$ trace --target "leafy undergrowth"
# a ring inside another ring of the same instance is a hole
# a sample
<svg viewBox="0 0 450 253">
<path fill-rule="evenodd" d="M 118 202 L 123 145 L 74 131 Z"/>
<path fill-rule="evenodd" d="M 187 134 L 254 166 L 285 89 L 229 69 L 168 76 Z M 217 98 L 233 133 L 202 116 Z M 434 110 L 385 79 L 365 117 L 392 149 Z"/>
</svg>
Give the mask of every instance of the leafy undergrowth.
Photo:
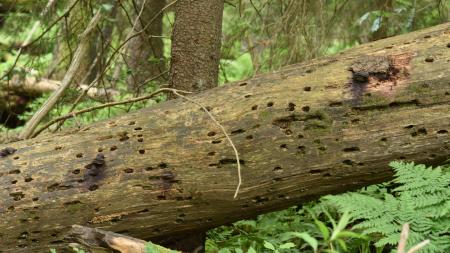
<svg viewBox="0 0 450 253">
<path fill-rule="evenodd" d="M 209 231 L 206 246 L 206 252 L 213 253 L 217 252 L 221 253 L 286 252 L 359 252 L 363 253 L 376 252 L 394 252 L 400 237 L 402 224 L 409 223 L 411 228 L 408 240 L 408 248 L 426 239 L 432 242 L 418 252 L 435 253 L 450 252 L 450 174 L 447 167 L 428 168 L 424 165 L 416 165 L 412 163 L 392 162 L 391 166 L 395 171 L 395 179 L 388 183 L 368 187 L 357 192 L 325 196 L 317 202 L 307 204 L 301 207 L 294 207 L 278 212 L 262 215 L 255 220 L 245 220 L 237 222 L 230 226 L 223 226 Z"/>
</svg>

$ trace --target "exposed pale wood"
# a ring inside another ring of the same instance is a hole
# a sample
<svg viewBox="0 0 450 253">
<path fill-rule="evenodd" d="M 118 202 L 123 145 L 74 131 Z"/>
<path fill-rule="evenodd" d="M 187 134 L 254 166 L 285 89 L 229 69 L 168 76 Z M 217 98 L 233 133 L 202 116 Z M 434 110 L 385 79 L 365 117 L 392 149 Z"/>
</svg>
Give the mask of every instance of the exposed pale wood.
<svg viewBox="0 0 450 253">
<path fill-rule="evenodd" d="M 319 59 L 303 64 L 289 66 L 277 72 L 257 76 L 249 80 L 220 87 L 189 97 L 208 108 L 230 134 L 242 160 L 242 186 L 237 199 L 232 198 L 238 181 L 233 151 L 220 130 L 198 106 L 181 99 L 173 100 L 76 130 L 0 146 L 0 150 L 6 147 L 17 149 L 16 153 L 0 158 L 0 239 L 3 252 L 42 252 L 51 247 L 59 248 L 65 245 L 64 236 L 73 224 L 87 225 L 155 242 L 163 238 L 205 229 L 262 213 L 287 207 L 325 194 L 346 191 L 389 179 L 393 173 L 387 164 L 396 158 L 431 164 L 441 163 L 450 157 L 450 47 L 450 23 L 424 30 L 360 46 L 333 57 Z M 370 84 L 363 90 L 363 84 L 353 82 L 349 67 L 366 55 L 380 55 L 389 57 L 400 69 L 395 78 L 377 84 L 373 76 L 369 76 Z"/>
<path fill-rule="evenodd" d="M 42 94 L 56 91 L 61 86 L 61 82 L 57 80 L 53 80 L 44 78 L 39 78 L 32 76 L 26 77 L 22 80 L 18 75 L 14 75 L 9 82 L 4 82 L 0 83 L 0 88 L 1 86 L 3 90 L 7 90 L 10 94 L 12 92 L 18 95 L 22 95 L 34 97 Z M 89 88 L 89 85 L 85 84 L 80 84 L 77 88 L 82 91 L 87 90 L 87 95 L 92 98 L 97 99 L 103 99 L 114 100 L 114 97 L 119 95 L 119 92 L 117 90 L 108 88 L 105 89 L 93 87 Z M 0 104 L 0 108 L 6 107 L 6 102 L 1 101 Z"/>
<path fill-rule="evenodd" d="M 77 225 L 73 225 L 69 233 L 68 237 L 79 243 L 89 249 L 94 248 L 94 249 L 103 248 L 107 249 L 116 250 L 122 253 L 146 253 L 146 241 L 123 235 L 99 229 L 86 227 Z M 150 243 L 148 243 L 152 249 L 153 253 L 176 253 L 179 251 L 173 251 L 157 245 Z"/>
</svg>

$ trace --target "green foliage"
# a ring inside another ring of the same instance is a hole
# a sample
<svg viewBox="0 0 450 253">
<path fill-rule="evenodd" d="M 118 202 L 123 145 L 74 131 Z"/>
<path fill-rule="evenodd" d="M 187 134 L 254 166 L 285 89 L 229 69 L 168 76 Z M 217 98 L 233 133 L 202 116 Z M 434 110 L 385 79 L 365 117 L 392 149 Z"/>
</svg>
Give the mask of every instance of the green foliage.
<svg viewBox="0 0 450 253">
<path fill-rule="evenodd" d="M 424 165 L 415 165 L 411 163 L 392 162 L 391 165 L 396 173 L 396 179 L 391 182 L 396 186 L 391 193 L 386 192 L 381 196 L 372 196 L 361 193 L 348 193 L 336 196 L 328 196 L 324 198 L 326 202 L 339 208 L 349 210 L 351 221 L 356 223 L 354 228 L 360 230 L 365 234 L 370 235 L 376 246 L 381 247 L 388 245 L 396 245 L 399 239 L 402 224 L 409 223 L 411 228 L 408 244 L 413 245 L 430 238 L 431 242 L 422 252 L 450 252 L 450 238 L 447 233 L 450 229 L 450 189 L 448 185 L 450 181 L 450 173 L 445 173 L 441 167 L 434 169 L 428 168 Z"/>
<path fill-rule="evenodd" d="M 246 220 L 237 222 L 231 227 L 222 227 L 212 230 L 208 234 L 209 238 L 206 243 L 206 252 L 233 253 L 248 252 L 347 252 L 351 252 L 364 247 L 366 240 L 365 236 L 352 231 L 347 228 L 349 224 L 349 217 L 348 213 L 344 213 L 338 222 L 325 210 L 314 212 L 310 210 L 306 207 L 298 210 L 295 206 L 286 210 L 263 215 L 259 216 L 257 220 Z M 323 215 L 327 220 L 326 222 L 320 221 L 315 215 Z"/>
<path fill-rule="evenodd" d="M 299 209 L 293 207 L 283 211 L 262 215 L 255 220 L 246 220 L 237 222 L 229 227 L 222 226 L 209 232 L 206 247 L 208 252 L 232 253 L 249 252 L 357 252 L 364 253 L 394 249 L 398 242 L 403 223 L 409 223 L 411 228 L 408 243 L 410 247 L 426 239 L 430 239 L 431 243 L 419 252 L 450 252 L 450 238 L 447 233 L 450 229 L 450 189 L 448 185 L 450 181 L 450 174 L 443 166 L 435 169 L 411 163 L 392 162 L 391 166 L 396 171 L 395 180 L 381 185 L 373 185 L 357 192 L 326 196 L 316 203 L 310 203 Z"/>
</svg>

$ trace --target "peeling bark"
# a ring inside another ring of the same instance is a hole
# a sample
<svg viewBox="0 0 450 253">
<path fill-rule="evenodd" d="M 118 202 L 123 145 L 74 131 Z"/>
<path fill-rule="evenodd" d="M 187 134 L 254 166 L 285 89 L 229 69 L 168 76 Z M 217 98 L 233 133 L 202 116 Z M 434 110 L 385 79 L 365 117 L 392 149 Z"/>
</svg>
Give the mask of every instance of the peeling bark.
<svg viewBox="0 0 450 253">
<path fill-rule="evenodd" d="M 0 146 L 0 150 L 17 150 L 0 157 L 0 183 L 4 186 L 0 192 L 0 238 L 3 252 L 39 252 L 65 246 L 64 236 L 73 224 L 87 225 L 147 240 L 157 241 L 175 235 L 186 234 L 283 208 L 330 193 L 337 193 L 384 181 L 393 175 L 387 163 L 396 159 L 404 159 L 421 163 L 438 164 L 448 159 L 450 152 L 450 74 L 449 70 L 450 50 L 450 23 L 436 27 L 359 46 L 333 57 L 323 58 L 301 64 L 288 66 L 275 73 L 263 74 L 248 80 L 212 89 L 190 97 L 205 106 L 227 130 L 239 152 L 242 165 L 243 184 L 236 200 L 232 198 L 237 182 L 236 161 L 232 150 L 220 130 L 198 106 L 181 99 L 172 100 L 152 107 L 56 135 L 49 135 Z M 367 81 L 356 81 L 350 68 L 368 56 L 384 56 L 390 58 L 388 68 L 397 66 L 394 60 L 405 54 L 412 56 L 405 64 L 407 75 L 399 76 L 397 71 L 389 72 L 386 78 L 381 81 L 369 65 Z M 390 88 L 388 94 L 378 88 L 385 86 Z"/>
</svg>

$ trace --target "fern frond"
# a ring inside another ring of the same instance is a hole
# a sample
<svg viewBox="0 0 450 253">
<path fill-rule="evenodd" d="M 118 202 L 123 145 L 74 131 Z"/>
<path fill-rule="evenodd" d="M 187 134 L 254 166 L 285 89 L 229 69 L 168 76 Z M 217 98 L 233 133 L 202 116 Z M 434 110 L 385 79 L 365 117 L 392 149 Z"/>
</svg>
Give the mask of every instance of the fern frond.
<svg viewBox="0 0 450 253">
<path fill-rule="evenodd" d="M 380 239 L 374 244 L 378 247 L 389 245 L 396 245 L 399 241 L 402 224 L 407 223 L 411 225 L 410 235 L 408 239 L 408 245 L 414 245 L 428 238 L 432 242 L 420 251 L 431 253 L 450 252 L 450 201 L 450 174 L 447 170 L 440 167 L 433 169 L 424 165 L 418 165 L 394 161 L 389 164 L 395 171 L 394 183 L 399 184 L 394 190 L 395 196 L 384 192 L 384 196 L 376 191 L 367 191 L 360 193 L 349 193 L 336 196 L 325 196 L 326 203 L 336 207 L 341 211 L 348 210 L 352 222 L 356 223 L 353 228 L 362 230 L 363 234 L 368 234 Z"/>
</svg>

